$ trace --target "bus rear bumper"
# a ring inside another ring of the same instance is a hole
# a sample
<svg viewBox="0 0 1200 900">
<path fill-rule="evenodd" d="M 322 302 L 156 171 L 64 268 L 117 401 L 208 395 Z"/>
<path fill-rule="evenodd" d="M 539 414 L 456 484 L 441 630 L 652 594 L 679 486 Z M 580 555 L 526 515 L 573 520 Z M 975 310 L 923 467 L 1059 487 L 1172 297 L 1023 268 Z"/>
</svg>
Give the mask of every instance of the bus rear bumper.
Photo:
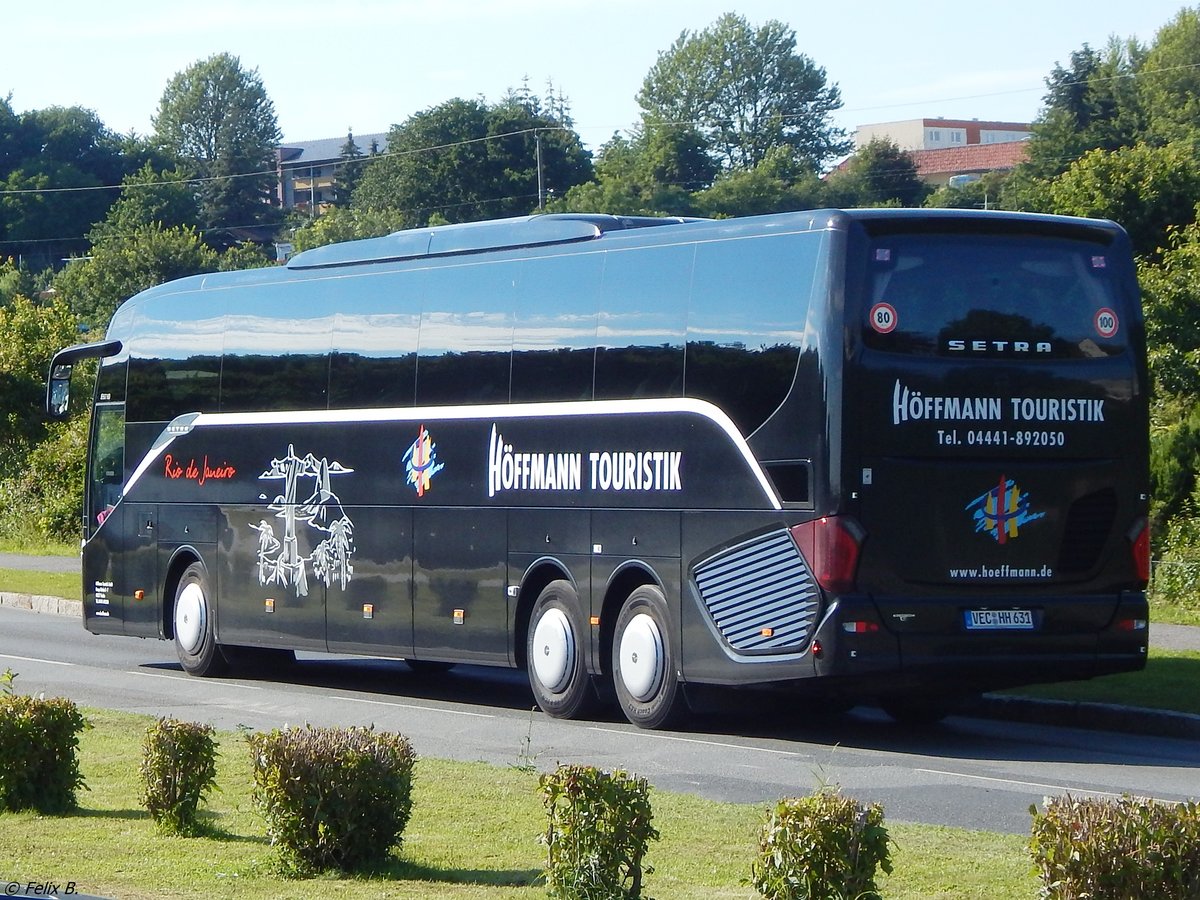
<svg viewBox="0 0 1200 900">
<path fill-rule="evenodd" d="M 1149 637 L 1145 594 L 1130 592 L 1104 598 L 1056 599 L 1020 604 L 1020 608 L 1034 610 L 1034 627 L 970 628 L 968 612 L 985 605 L 976 601 L 938 602 L 944 613 L 926 618 L 938 627 L 921 628 L 921 608 L 908 603 L 905 608 L 919 611 L 899 622 L 887 622 L 888 607 L 866 600 L 842 599 L 835 614 L 828 617 L 818 632 L 825 658 L 817 660 L 817 675 L 854 685 L 861 693 L 898 693 L 919 689 L 971 693 L 1031 684 L 1087 679 L 1102 675 L 1141 670 L 1146 665 Z M 869 622 L 871 613 L 876 613 L 878 630 L 857 623 Z M 1008 604 L 992 604 L 998 610 L 1008 609 Z"/>
</svg>

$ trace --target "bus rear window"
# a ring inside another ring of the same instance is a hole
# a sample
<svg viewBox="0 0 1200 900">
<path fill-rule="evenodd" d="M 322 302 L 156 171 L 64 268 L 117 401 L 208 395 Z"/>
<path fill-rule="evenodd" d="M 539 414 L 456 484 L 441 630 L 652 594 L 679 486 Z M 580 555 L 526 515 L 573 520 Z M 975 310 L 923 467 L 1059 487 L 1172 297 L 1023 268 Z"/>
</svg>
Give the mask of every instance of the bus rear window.
<svg viewBox="0 0 1200 900">
<path fill-rule="evenodd" d="M 891 234 L 875 239 L 869 246 L 867 293 L 863 307 L 863 330 L 865 346 L 885 351 L 954 358 L 1093 358 L 1117 354 L 1124 348 L 1126 324 L 1106 246 L 1090 242 L 1029 235 L 945 234 Z"/>
</svg>

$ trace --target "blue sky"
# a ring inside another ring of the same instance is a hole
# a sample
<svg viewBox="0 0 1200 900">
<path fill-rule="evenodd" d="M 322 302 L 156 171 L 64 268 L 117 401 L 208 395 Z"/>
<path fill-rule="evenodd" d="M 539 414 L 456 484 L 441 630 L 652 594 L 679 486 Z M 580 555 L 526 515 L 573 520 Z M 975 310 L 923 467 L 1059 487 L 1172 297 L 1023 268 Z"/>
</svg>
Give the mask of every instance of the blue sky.
<svg viewBox="0 0 1200 900">
<path fill-rule="evenodd" d="M 836 118 L 842 127 L 927 116 L 1027 121 L 1038 113 L 1047 73 L 1085 43 L 1101 47 L 1112 34 L 1149 41 L 1185 4 L 1160 0 L 929 0 L 902 2 L 878 0 L 504 0 L 342 0 L 338 2 L 218 0 L 181 4 L 161 0 L 61 1 L 6 4 L 0 15 L 6 37 L 0 61 L 0 95 L 8 93 L 17 112 L 59 104 L 91 107 L 114 131 L 150 133 L 152 116 L 169 78 L 197 60 L 222 51 L 237 54 L 245 67 L 257 69 L 273 101 L 285 139 L 304 140 L 384 131 L 407 116 L 453 97 L 497 98 L 527 77 L 533 91 L 544 94 L 547 79 L 568 96 L 580 135 L 592 149 L 637 122 L 636 94 L 647 71 L 683 29 L 701 30 L 729 10 L 757 23 L 778 18 L 796 30 L 798 50 L 813 59 L 841 89 L 844 106 Z"/>
</svg>

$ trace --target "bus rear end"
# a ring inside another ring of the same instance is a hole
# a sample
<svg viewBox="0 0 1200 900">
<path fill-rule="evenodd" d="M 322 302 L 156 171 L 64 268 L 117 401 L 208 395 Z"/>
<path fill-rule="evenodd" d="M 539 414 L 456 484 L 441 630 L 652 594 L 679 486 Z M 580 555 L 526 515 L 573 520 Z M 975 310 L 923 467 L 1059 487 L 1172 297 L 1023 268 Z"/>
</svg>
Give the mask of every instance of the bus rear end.
<svg viewBox="0 0 1200 900">
<path fill-rule="evenodd" d="M 846 349 L 842 417 L 841 529 L 856 553 L 853 589 L 843 593 L 824 627 L 827 674 L 863 681 L 894 707 L 933 708 L 955 696 L 1014 685 L 1085 678 L 1144 667 L 1148 633 L 1145 589 L 1149 572 L 1147 390 L 1143 325 L 1131 253 L 1125 232 L 1110 223 L 1006 214 L 909 214 L 862 213 L 851 220 L 846 248 Z"/>
</svg>

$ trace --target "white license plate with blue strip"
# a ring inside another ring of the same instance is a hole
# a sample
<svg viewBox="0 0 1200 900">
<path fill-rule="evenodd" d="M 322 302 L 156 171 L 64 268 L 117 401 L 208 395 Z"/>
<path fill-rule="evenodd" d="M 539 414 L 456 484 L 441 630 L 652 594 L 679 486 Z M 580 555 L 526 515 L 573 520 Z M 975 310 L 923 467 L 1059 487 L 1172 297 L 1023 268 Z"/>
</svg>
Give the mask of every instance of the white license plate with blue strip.
<svg viewBox="0 0 1200 900">
<path fill-rule="evenodd" d="M 1000 610 L 969 610 L 964 612 L 966 630 L 1033 630 L 1035 626 L 1032 611 L 1020 609 L 1002 609 Z"/>
</svg>

